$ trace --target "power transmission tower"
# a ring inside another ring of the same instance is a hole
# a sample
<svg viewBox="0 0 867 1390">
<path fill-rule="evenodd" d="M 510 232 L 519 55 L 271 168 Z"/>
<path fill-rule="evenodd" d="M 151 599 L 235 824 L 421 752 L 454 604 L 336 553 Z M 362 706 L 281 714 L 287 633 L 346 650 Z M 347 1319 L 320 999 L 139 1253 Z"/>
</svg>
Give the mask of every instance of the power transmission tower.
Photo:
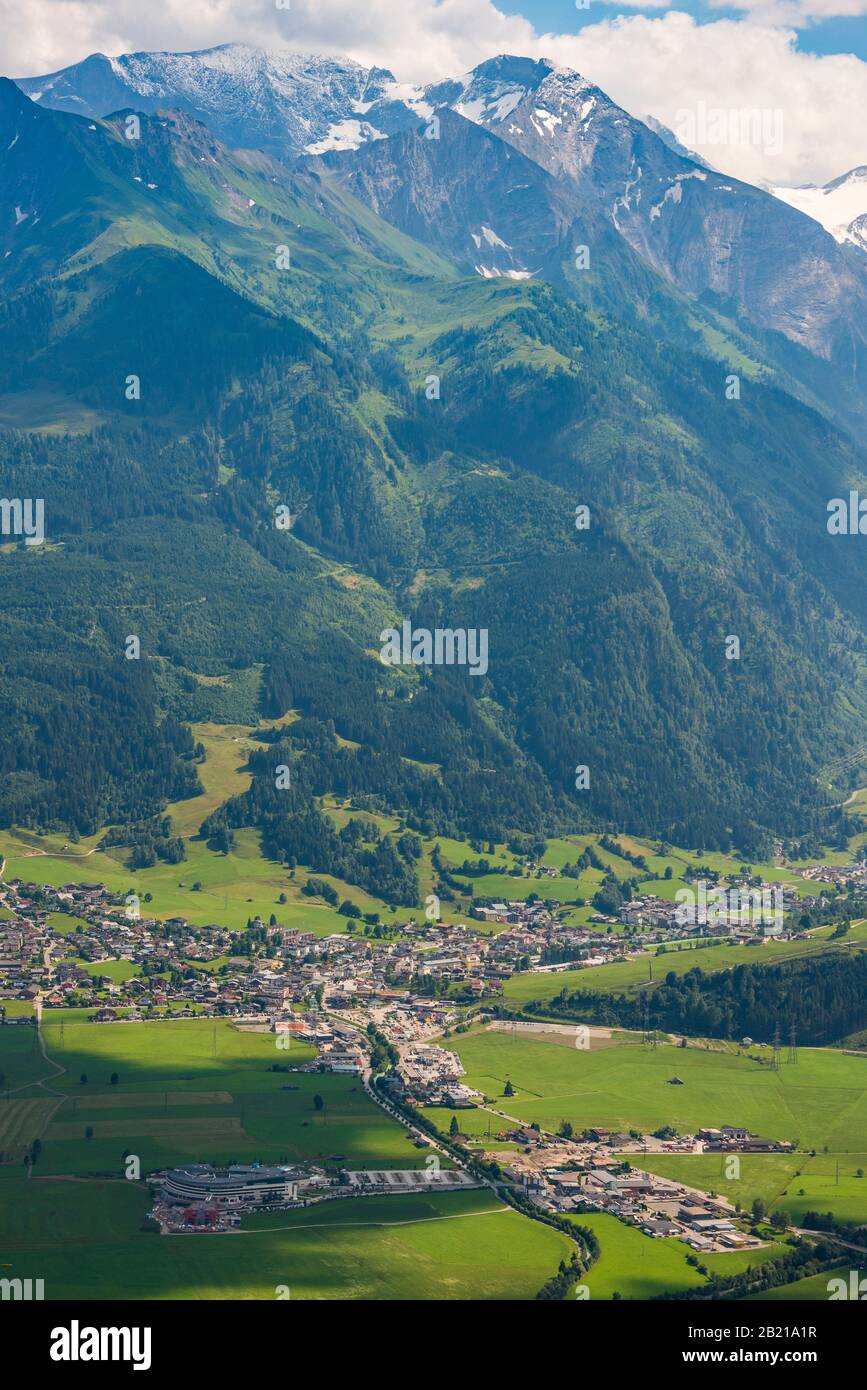
<svg viewBox="0 0 867 1390">
<path fill-rule="evenodd" d="M 780 1053 L 781 1043 L 779 1023 L 776 1024 L 773 1042 L 773 1058 L 772 1069 L 776 1071 L 780 1070 Z"/>
<path fill-rule="evenodd" d="M 796 1042 L 796 1031 L 794 1021 L 792 1021 L 790 1028 L 788 1058 L 788 1062 L 792 1064 L 797 1064 L 798 1056 Z"/>
</svg>

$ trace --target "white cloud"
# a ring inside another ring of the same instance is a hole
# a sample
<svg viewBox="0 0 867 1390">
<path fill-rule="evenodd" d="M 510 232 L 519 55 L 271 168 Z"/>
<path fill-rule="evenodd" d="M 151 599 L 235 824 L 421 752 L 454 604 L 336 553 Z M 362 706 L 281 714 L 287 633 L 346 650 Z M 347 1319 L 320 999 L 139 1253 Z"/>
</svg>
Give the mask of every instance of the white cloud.
<svg viewBox="0 0 867 1390">
<path fill-rule="evenodd" d="M 533 43 L 535 32 L 529 20 L 504 15 L 488 0 L 337 0 L 291 0 L 291 9 L 278 9 L 275 0 L 146 0 L 26 0 L 0 0 L 0 30 L 4 35 L 4 71 L 15 76 L 37 75 L 76 61 L 94 50 L 111 54 L 140 49 L 188 50 L 234 41 L 330 53 L 349 53 L 360 61 L 387 66 L 414 79 L 432 79 L 463 71 L 482 59 L 504 51 L 521 51 Z"/>
<path fill-rule="evenodd" d="M 867 160 L 862 114 L 867 106 L 867 65 L 852 55 L 817 56 L 798 51 L 796 33 L 779 25 L 791 12 L 799 22 L 828 15 L 866 12 L 867 0 L 727 0 L 752 12 L 742 20 L 721 19 L 700 25 L 684 13 L 610 16 L 569 35 L 538 35 L 528 18 L 504 15 L 488 0 L 292 0 L 288 11 L 272 0 L 86 0 L 0 0 L 0 31 L 4 32 L 5 70 L 15 76 L 36 75 L 76 61 L 95 50 L 112 54 L 139 49 L 190 49 L 234 41 L 340 54 L 391 68 L 401 80 L 423 81 L 461 73 L 488 57 L 504 52 L 550 57 L 580 70 L 636 116 L 651 113 L 671 127 L 685 110 L 783 113 L 780 150 L 748 144 L 698 146 L 709 162 L 740 178 L 775 183 L 823 182 Z"/>
<path fill-rule="evenodd" d="M 708 0 L 710 8 L 740 10 L 764 23 L 801 27 L 836 17 L 856 17 L 867 14 L 867 0 Z M 605 3 L 616 3 L 616 0 L 605 0 Z"/>
<path fill-rule="evenodd" d="M 777 128 L 776 113 L 781 113 L 781 140 L 772 139 L 765 145 L 703 143 L 697 149 L 711 164 L 747 181 L 794 184 L 826 181 L 867 160 L 867 141 L 862 114 L 867 107 L 867 64 L 852 55 L 817 56 L 799 51 L 794 31 L 728 20 L 699 25 L 688 15 L 672 12 L 659 19 L 643 16 L 620 17 L 583 29 L 577 38 L 557 41 L 557 58 L 578 68 L 635 115 L 650 113 L 674 129 L 682 112 L 763 113 L 766 126 Z"/>
</svg>

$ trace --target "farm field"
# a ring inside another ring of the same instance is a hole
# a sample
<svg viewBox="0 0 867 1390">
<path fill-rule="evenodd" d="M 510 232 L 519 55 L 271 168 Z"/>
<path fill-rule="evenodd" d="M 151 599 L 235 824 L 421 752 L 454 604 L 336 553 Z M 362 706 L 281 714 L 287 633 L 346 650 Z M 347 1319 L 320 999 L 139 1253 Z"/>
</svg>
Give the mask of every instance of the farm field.
<svg viewBox="0 0 867 1390">
<path fill-rule="evenodd" d="M 701 1256 L 701 1262 L 712 1274 L 725 1275 L 735 1275 L 780 1257 L 781 1251 L 785 1254 L 785 1246 L 776 1243 L 752 1250 L 706 1253 Z"/>
<path fill-rule="evenodd" d="M 144 1173 L 182 1161 L 310 1160 L 325 1167 L 422 1166 L 426 1151 L 413 1148 L 403 1129 L 367 1097 L 357 1076 L 269 1071 L 272 1065 L 302 1065 L 313 1057 L 313 1050 L 299 1043 L 290 1054 L 276 1051 L 272 1034 L 239 1031 L 223 1020 L 179 1020 L 174 1022 L 93 1024 L 66 1012 L 65 1017 L 47 1015 L 43 1030 L 49 1057 L 66 1071 L 52 1074 L 38 1055 L 37 1075 L 46 1076 L 52 1092 L 66 1096 L 45 1131 L 36 1174 L 121 1175 L 125 1152 L 138 1155 Z M 15 1098 L 46 1098 L 46 1091 L 32 1086 Z M 25 1032 L 21 1029 L 0 1029 L 0 1040 Z M 323 1100 L 321 1110 L 313 1104 L 316 1094 Z"/>
<path fill-rule="evenodd" d="M 13 1260 L 17 1267 L 19 1250 L 38 1255 L 39 1260 L 50 1251 L 66 1252 L 68 1259 L 77 1258 L 78 1249 L 133 1238 L 150 1206 L 149 1192 L 145 1184 L 117 1178 L 109 1180 L 73 1181 L 37 1177 L 27 1180 L 18 1169 L 0 1168 L 0 1263 Z M 29 1275 L 39 1277 L 32 1267 Z M 21 1271 L 24 1278 L 29 1271 Z"/>
<path fill-rule="evenodd" d="M 70 963 L 84 969 L 93 976 L 107 978 L 113 982 L 119 983 L 141 975 L 141 967 L 127 960 L 110 959 L 97 962 L 90 962 L 72 955 L 64 958 L 64 963 Z"/>
<path fill-rule="evenodd" d="M 797 1223 L 807 1211 L 832 1212 L 838 1221 L 856 1224 L 867 1224 L 867 1176 L 857 1177 L 859 1170 L 867 1174 L 867 1153 L 819 1153 L 814 1156 L 808 1153 L 791 1154 L 740 1155 L 740 1180 L 727 1180 L 724 1175 L 724 1158 L 719 1155 L 649 1155 L 639 1163 L 648 1170 L 707 1191 L 714 1191 L 745 1208 L 758 1196 L 765 1201 L 769 1211 L 782 1208 Z"/>
<path fill-rule="evenodd" d="M 6 1213 L 0 1217 L 0 1259 L 11 1277 L 44 1277 L 47 1299 L 276 1299 L 279 1289 L 288 1287 L 290 1299 L 532 1299 L 574 1247 L 566 1237 L 505 1207 L 487 1192 L 349 1199 L 285 1213 L 271 1212 L 271 1229 L 256 1228 L 229 1235 L 179 1235 L 162 1237 L 138 1230 L 148 1203 L 141 1184 L 33 1181 L 27 1186 L 28 1218 L 22 1224 L 15 1199 L 1 1203 Z M 0 1180 L 0 1195 L 20 1198 L 24 1180 Z M 39 1191 L 31 1204 L 31 1188 Z"/>
<path fill-rule="evenodd" d="M 51 1098 L 43 1092 L 35 1092 L 33 1098 L 21 1099 L 0 1099 L 0 1165 L 22 1164 L 34 1141 L 40 1138 L 57 1104 L 56 1099 Z"/>
<path fill-rule="evenodd" d="M 34 1017 L 34 1010 L 32 1001 L 28 1000 L 14 999 L 7 999 L 3 1001 L 3 1006 L 5 1010 L 6 1019 L 30 1019 Z"/>
<path fill-rule="evenodd" d="M 707 1278 L 686 1263 L 690 1250 L 678 1240 L 656 1240 L 604 1213 L 582 1214 L 574 1216 L 575 1224 L 593 1229 L 599 1239 L 601 1250 L 599 1258 L 581 1281 L 589 1288 L 591 1300 L 610 1300 L 616 1291 L 622 1299 L 647 1299 L 666 1292 L 673 1292 L 704 1286 Z"/>
<path fill-rule="evenodd" d="M 581 1213 L 569 1218 L 579 1225 L 593 1229 L 600 1243 L 601 1254 L 582 1281 L 590 1291 L 590 1299 L 607 1300 L 618 1294 L 622 1300 L 642 1300 L 705 1286 L 708 1278 L 687 1261 L 693 1252 L 677 1239 L 655 1239 L 605 1213 Z M 715 1274 L 736 1274 L 755 1265 L 777 1258 L 780 1253 L 778 1246 L 772 1245 L 755 1251 L 723 1253 L 698 1256 L 699 1263 Z"/>
<path fill-rule="evenodd" d="M 591 1299 L 608 1300 L 618 1293 L 622 1299 L 648 1299 L 662 1294 L 702 1287 L 708 1282 L 706 1276 L 686 1261 L 692 1253 L 686 1245 L 675 1239 L 655 1239 L 605 1213 L 581 1213 L 571 1218 L 576 1224 L 590 1228 L 596 1233 L 601 1249 L 599 1258 L 582 1281 L 589 1289 Z M 755 1251 L 723 1253 L 699 1256 L 699 1263 L 715 1274 L 736 1274 L 755 1265 L 777 1258 L 780 1253 L 778 1246 L 771 1245 Z"/>
<path fill-rule="evenodd" d="M 849 1265 L 843 1265 L 803 1279 L 790 1284 L 759 1293 L 750 1294 L 742 1301 L 783 1301 L 787 1302 L 810 1301 L 828 1301 L 829 1297 L 828 1285 L 830 1280 L 837 1278 L 849 1279 Z"/>
<path fill-rule="evenodd" d="M 466 1082 L 492 1098 L 493 1107 L 525 1123 L 537 1121 L 546 1129 L 556 1130 L 565 1118 L 578 1130 L 598 1124 L 623 1132 L 633 1128 L 648 1131 L 669 1123 L 683 1132 L 726 1123 L 743 1124 L 765 1137 L 799 1141 L 801 1146 L 861 1153 L 867 1131 L 867 1065 L 864 1058 L 824 1049 L 800 1049 L 798 1064 L 783 1064 L 778 1072 L 735 1051 L 718 1051 L 700 1046 L 643 1048 L 638 1041 L 584 1051 L 478 1028 L 449 1040 L 467 1068 Z M 510 1079 L 516 1095 L 504 1098 L 505 1080 Z M 470 1112 L 461 1111 L 458 1123 L 468 1126 Z M 450 1111 L 440 1111 L 440 1124 L 448 1125 Z M 494 1119 L 494 1128 L 506 1126 Z"/>
<path fill-rule="evenodd" d="M 39 1049 L 37 1032 L 33 1025 L 20 1023 L 11 1026 L 7 1025 L 0 1027 L 0 1073 L 3 1077 L 0 1093 L 4 1095 L 48 1075 L 53 1069 L 46 1066 Z M 26 1007 L 28 1016 L 32 1011 L 32 1006 L 27 1002 Z M 8 1001 L 13 1004 L 25 1001 Z"/>
</svg>

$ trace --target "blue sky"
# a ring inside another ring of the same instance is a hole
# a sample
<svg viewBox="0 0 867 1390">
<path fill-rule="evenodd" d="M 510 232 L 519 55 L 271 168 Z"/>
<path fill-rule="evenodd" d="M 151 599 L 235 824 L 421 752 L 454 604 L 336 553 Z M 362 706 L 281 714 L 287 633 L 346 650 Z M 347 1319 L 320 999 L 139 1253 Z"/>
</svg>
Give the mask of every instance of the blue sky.
<svg viewBox="0 0 867 1390">
<path fill-rule="evenodd" d="M 743 11 L 728 7 L 713 8 L 699 0 L 689 0 L 673 6 L 633 6 L 603 5 L 597 0 L 592 0 L 589 9 L 578 10 L 573 0 L 499 0 L 498 8 L 509 15 L 522 15 L 532 20 L 538 32 L 559 32 L 577 31 L 586 25 L 599 22 L 600 13 L 640 13 L 657 16 L 671 8 L 690 14 L 699 22 L 711 22 L 725 18 L 736 20 L 743 18 Z M 804 52 L 820 54 L 852 53 L 867 62 L 867 16 L 835 16 L 818 23 L 814 22 L 798 27 L 799 48 Z"/>
</svg>

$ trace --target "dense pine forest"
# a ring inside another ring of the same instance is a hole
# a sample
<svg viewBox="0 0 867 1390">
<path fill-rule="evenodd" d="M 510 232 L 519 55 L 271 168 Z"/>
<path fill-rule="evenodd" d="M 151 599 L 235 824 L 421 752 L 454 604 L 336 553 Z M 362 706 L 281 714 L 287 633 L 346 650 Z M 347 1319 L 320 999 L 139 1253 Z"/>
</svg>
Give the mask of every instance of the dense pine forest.
<svg viewBox="0 0 867 1390">
<path fill-rule="evenodd" d="M 738 1041 L 747 1036 L 767 1043 L 779 1028 L 782 1041 L 788 1046 L 792 1029 L 798 1042 L 826 1047 L 867 1028 L 867 954 L 860 952 L 833 951 L 813 958 L 791 960 L 775 964 L 738 965 L 734 969 L 707 974 L 697 967 L 680 976 L 670 971 L 657 987 L 638 998 L 580 992 L 569 994 L 566 990 L 543 1006 L 532 1000 L 527 1006 L 527 1013 L 540 1012 L 640 1030 L 657 1030 Z"/>
</svg>

